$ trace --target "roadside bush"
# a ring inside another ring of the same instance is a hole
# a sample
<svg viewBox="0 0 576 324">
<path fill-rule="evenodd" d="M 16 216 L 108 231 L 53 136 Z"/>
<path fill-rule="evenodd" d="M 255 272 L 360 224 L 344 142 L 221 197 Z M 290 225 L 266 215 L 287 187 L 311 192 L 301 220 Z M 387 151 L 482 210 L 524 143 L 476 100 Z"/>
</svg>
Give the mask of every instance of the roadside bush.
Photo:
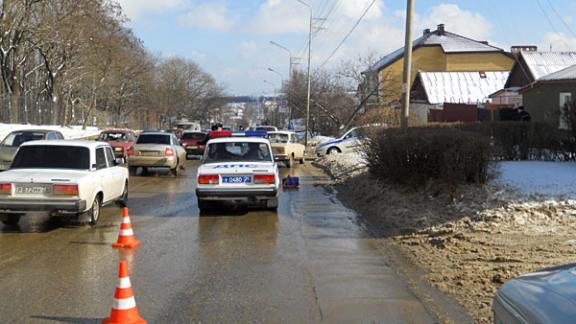
<svg viewBox="0 0 576 324">
<path fill-rule="evenodd" d="M 419 128 L 411 128 L 405 131 L 398 129 L 385 129 L 372 139 L 371 145 L 366 148 L 366 156 L 370 172 L 378 178 L 387 182 L 405 185 L 416 186 L 426 185 L 431 182 L 447 184 L 453 186 L 469 183 L 484 183 L 489 179 L 490 141 L 488 137 L 473 132 L 463 131 L 453 127 L 421 127 Z"/>
</svg>

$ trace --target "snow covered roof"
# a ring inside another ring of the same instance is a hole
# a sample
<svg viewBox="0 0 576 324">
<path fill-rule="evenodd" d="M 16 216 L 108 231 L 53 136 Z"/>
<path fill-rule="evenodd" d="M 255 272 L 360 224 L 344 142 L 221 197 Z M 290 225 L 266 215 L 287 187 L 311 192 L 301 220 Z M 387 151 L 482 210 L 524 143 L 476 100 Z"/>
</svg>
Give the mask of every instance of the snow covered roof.
<svg viewBox="0 0 576 324">
<path fill-rule="evenodd" d="M 539 79 L 542 81 L 550 81 L 571 80 L 576 80 L 576 64 L 574 65 L 573 65 L 553 73 L 546 75 Z"/>
<path fill-rule="evenodd" d="M 510 72 L 508 71 L 494 71 L 492 72 L 420 72 L 419 75 L 420 80 L 430 104 L 457 103 L 475 104 L 489 101 L 489 96 L 498 90 L 503 88 Z"/>
<path fill-rule="evenodd" d="M 443 51 L 446 53 L 483 52 L 505 52 L 501 49 L 487 44 L 487 43 L 474 40 L 460 35 L 445 31 L 443 26 L 441 24 L 436 31 L 430 32 L 413 41 L 413 48 L 424 46 L 441 46 Z M 403 47 L 381 58 L 377 63 L 370 67 L 369 71 L 379 71 L 401 58 L 404 54 L 404 47 Z"/>
<path fill-rule="evenodd" d="M 545 76 L 571 66 L 576 65 L 576 52 L 526 52 L 520 52 L 530 71 L 535 80 L 538 80 Z"/>
</svg>

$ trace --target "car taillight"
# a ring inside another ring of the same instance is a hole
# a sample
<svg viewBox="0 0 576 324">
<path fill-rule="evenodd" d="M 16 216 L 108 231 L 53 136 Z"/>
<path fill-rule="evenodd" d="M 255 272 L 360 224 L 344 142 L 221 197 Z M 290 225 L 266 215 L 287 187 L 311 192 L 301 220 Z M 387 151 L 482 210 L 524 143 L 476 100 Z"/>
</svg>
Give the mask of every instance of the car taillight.
<svg viewBox="0 0 576 324">
<path fill-rule="evenodd" d="M 2 183 L 4 184 L 0 184 L 0 194 L 5 194 L 3 195 L 11 194 L 12 190 L 12 184 L 8 183 Z"/>
<path fill-rule="evenodd" d="M 201 184 L 219 184 L 219 176 L 217 175 L 200 175 L 198 179 L 198 183 Z"/>
<path fill-rule="evenodd" d="M 254 180 L 254 184 L 275 184 L 275 178 L 274 174 L 257 174 L 259 175 L 254 175 L 253 180 Z"/>
<path fill-rule="evenodd" d="M 166 147 L 165 153 L 164 155 L 168 157 L 174 156 L 174 152 L 172 148 L 168 147 L 167 149 Z"/>
<path fill-rule="evenodd" d="M 53 195 L 73 196 L 77 196 L 79 192 L 78 191 L 78 186 L 76 185 L 53 185 Z"/>
<path fill-rule="evenodd" d="M 135 154 L 134 148 L 130 148 L 127 153 L 128 156 L 134 156 Z"/>
</svg>

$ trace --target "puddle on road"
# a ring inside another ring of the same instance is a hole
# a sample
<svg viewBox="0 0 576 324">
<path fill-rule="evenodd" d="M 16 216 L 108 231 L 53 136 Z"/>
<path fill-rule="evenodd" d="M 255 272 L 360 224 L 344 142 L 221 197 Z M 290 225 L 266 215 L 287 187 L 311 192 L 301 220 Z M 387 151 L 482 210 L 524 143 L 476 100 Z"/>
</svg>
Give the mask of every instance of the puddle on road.
<svg viewBox="0 0 576 324">
<path fill-rule="evenodd" d="M 44 233 L 52 231 L 60 227 L 65 224 L 65 220 L 60 218 L 52 217 L 44 213 L 30 213 L 22 216 L 18 225 L 10 225 L 0 224 L 0 233 Z"/>
</svg>

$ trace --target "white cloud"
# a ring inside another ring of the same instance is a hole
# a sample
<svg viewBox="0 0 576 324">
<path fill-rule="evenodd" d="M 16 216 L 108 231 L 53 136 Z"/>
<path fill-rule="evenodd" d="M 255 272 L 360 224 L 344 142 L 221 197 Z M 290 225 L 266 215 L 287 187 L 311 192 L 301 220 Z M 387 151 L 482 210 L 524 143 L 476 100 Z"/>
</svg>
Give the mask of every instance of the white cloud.
<svg viewBox="0 0 576 324">
<path fill-rule="evenodd" d="M 123 0 L 115 0 L 120 4 L 125 15 L 132 20 L 137 20 L 143 13 L 148 12 L 158 12 L 173 9 L 181 6 L 187 3 L 187 0 Z"/>
<path fill-rule="evenodd" d="M 187 13 L 179 17 L 178 21 L 180 25 L 188 27 L 195 27 L 207 29 L 211 29 L 221 31 L 228 31 L 233 27 L 237 19 L 237 18 L 229 9 L 226 3 L 222 1 L 212 1 L 197 5 L 196 5 L 189 9 Z"/>
<path fill-rule="evenodd" d="M 563 33 L 552 32 L 544 33 L 543 42 L 539 47 L 540 50 L 547 51 L 552 47 L 552 51 L 576 51 L 576 37 L 571 37 Z"/>
<path fill-rule="evenodd" d="M 371 4 L 372 0 L 341 0 L 339 5 L 336 10 L 338 12 L 349 18 L 358 19 L 370 4 Z M 383 13 L 383 1 L 377 1 L 370 9 L 365 16 L 363 20 L 369 20 L 381 18 Z"/>
<path fill-rule="evenodd" d="M 299 32 L 306 32 L 308 29 L 309 13 L 305 6 L 294 0 L 268 0 L 261 5 L 256 15 L 247 26 L 247 31 L 264 34 L 277 34 Z"/>
<path fill-rule="evenodd" d="M 248 58 L 252 58 L 258 51 L 258 47 L 255 41 L 244 41 L 240 43 L 240 53 L 243 57 Z"/>
<path fill-rule="evenodd" d="M 446 30 L 467 37 L 478 40 L 487 40 L 490 35 L 492 27 L 491 23 L 480 14 L 469 11 L 463 10 L 456 4 L 441 4 L 432 8 L 429 15 L 424 17 L 415 16 L 414 23 L 415 27 L 415 31 L 421 30 L 428 28 L 435 31 L 437 24 L 445 24 Z"/>
</svg>

